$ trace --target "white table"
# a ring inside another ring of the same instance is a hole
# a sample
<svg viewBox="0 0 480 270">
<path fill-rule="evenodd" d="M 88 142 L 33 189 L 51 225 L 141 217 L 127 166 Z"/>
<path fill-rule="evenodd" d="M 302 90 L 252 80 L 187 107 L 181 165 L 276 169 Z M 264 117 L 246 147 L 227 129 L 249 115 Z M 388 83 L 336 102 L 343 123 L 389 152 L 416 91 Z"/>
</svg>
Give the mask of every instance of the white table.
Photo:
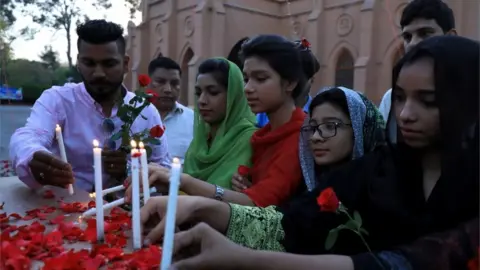
<svg viewBox="0 0 480 270">
<path fill-rule="evenodd" d="M 87 203 L 92 200 L 87 192 L 82 190 L 75 190 L 75 194 L 71 196 L 68 194 L 68 190 L 49 186 L 43 189 L 51 189 L 55 195 L 55 199 L 47 199 L 43 198 L 43 190 L 31 190 L 16 177 L 4 177 L 0 179 L 0 203 L 5 202 L 2 212 L 9 214 L 14 212 L 24 216 L 26 211 L 44 206 L 58 206 L 57 202 L 62 196 L 64 202 L 82 202 Z M 66 214 L 57 210 L 48 217 L 52 218 L 59 214 L 65 215 L 65 221 L 73 221 L 77 220 L 81 213 Z M 65 248 L 84 249 L 89 249 L 91 244 L 84 242 L 79 242 L 72 244 L 65 244 Z M 44 222 L 42 223 L 46 225 L 46 221 L 35 220 L 31 221 L 10 221 L 11 224 L 19 225 L 32 223 L 34 221 Z M 41 268 L 41 262 L 35 262 L 31 268 L 36 270 Z M 127 251 L 131 250 L 131 242 L 129 241 L 125 250 Z"/>
</svg>

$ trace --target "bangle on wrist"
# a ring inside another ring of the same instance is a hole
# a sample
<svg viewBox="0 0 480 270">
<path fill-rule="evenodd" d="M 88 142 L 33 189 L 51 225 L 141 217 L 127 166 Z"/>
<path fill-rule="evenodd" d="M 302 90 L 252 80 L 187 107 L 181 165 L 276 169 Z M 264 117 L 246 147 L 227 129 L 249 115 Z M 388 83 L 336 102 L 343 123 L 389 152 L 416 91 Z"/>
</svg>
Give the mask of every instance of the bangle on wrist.
<svg viewBox="0 0 480 270">
<path fill-rule="evenodd" d="M 217 185 L 214 185 L 215 187 L 214 199 L 218 200 L 219 201 L 223 201 L 224 192 L 225 192 L 223 188 Z"/>
</svg>

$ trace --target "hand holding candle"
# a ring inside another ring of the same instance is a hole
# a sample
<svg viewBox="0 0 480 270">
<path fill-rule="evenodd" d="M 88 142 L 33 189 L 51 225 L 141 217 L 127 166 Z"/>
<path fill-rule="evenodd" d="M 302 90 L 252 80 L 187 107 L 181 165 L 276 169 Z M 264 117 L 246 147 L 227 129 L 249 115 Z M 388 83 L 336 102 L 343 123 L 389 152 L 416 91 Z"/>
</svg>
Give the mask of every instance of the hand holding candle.
<svg viewBox="0 0 480 270">
<path fill-rule="evenodd" d="M 55 129 L 57 142 L 59 147 L 60 154 L 62 159 L 65 163 L 68 163 L 66 153 L 61 127 L 57 124 Z M 70 195 L 73 195 L 74 193 L 73 185 L 71 184 L 68 185 L 68 190 Z"/>
</svg>

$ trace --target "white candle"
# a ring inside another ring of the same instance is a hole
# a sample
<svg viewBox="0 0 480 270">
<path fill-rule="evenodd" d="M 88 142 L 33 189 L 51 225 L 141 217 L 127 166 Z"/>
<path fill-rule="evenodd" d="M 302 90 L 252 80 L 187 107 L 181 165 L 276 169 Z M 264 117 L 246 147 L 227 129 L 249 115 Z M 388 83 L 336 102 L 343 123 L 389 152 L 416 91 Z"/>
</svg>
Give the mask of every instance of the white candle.
<svg viewBox="0 0 480 270">
<path fill-rule="evenodd" d="M 141 155 L 141 164 L 142 182 L 143 194 L 144 204 L 146 204 L 146 203 L 150 197 L 149 189 L 148 170 L 147 152 L 145 150 L 143 142 L 139 142 L 139 146 Z"/>
<path fill-rule="evenodd" d="M 61 158 L 64 162 L 68 163 L 66 153 L 61 127 L 57 124 L 55 129 L 56 133 L 56 137 L 60 152 Z M 68 186 L 68 191 L 70 195 L 73 195 L 74 193 L 73 186 L 74 185 L 70 184 Z"/>
<path fill-rule="evenodd" d="M 94 169 L 95 191 L 96 194 L 102 194 L 103 187 L 102 172 L 102 158 L 101 156 L 102 150 L 99 146 L 99 142 L 97 140 L 93 140 Z M 103 196 L 96 196 L 96 223 L 97 237 L 97 241 L 103 241 L 104 237 L 104 214 L 102 206 L 103 206 Z"/>
<path fill-rule="evenodd" d="M 161 268 L 163 270 L 169 269 L 171 264 L 173 251 L 173 245 L 175 229 L 176 211 L 177 202 L 180 179 L 182 169 L 180 161 L 178 158 L 173 158 L 171 169 L 168 200 L 167 205 L 166 220 L 166 224 L 164 233 L 164 237 L 162 253 Z"/>
<path fill-rule="evenodd" d="M 103 214 L 104 211 L 109 210 L 115 207 L 125 204 L 125 200 L 126 199 L 122 198 L 106 204 L 99 208 L 100 207 L 93 208 L 86 211 L 82 214 L 82 216 L 83 218 L 94 215 L 96 212 L 97 214 L 99 209 Z M 98 217 L 97 215 L 97 219 L 98 221 Z"/>
<path fill-rule="evenodd" d="M 110 193 L 116 192 L 124 189 L 126 188 L 122 185 L 120 185 L 118 186 L 106 189 L 102 191 L 102 195 L 104 196 Z"/>
<path fill-rule="evenodd" d="M 141 244 L 141 238 L 140 225 L 141 227 L 140 218 L 140 194 L 139 171 L 139 157 L 137 156 L 139 153 L 138 149 L 136 149 L 137 143 L 132 140 L 131 143 L 132 148 L 131 153 L 131 168 L 132 190 L 132 222 L 133 244 L 133 249 L 140 249 L 142 245 Z"/>
<path fill-rule="evenodd" d="M 103 205 L 103 211 L 106 211 L 118 206 L 125 204 L 125 198 L 120 198 L 122 199 L 119 199 L 109 203 Z M 96 211 L 97 211 L 96 208 L 91 208 L 83 213 L 81 217 L 83 217 L 83 218 L 95 215 Z M 157 192 L 156 188 L 154 187 L 153 187 L 149 190 L 151 194 Z M 91 194 L 90 193 L 90 197 L 95 197 L 95 193 Z"/>
</svg>

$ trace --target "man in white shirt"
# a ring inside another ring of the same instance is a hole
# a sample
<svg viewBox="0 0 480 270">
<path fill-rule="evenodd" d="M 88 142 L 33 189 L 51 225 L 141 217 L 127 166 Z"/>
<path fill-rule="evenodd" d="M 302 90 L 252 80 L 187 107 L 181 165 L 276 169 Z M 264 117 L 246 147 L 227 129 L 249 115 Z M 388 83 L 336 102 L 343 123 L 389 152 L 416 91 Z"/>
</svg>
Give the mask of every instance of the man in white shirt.
<svg viewBox="0 0 480 270">
<path fill-rule="evenodd" d="M 158 99 L 154 103 L 155 107 L 159 110 L 162 120 L 166 127 L 165 131 L 168 142 L 168 150 L 171 157 L 176 157 L 183 161 L 186 152 L 193 137 L 194 114 L 193 110 L 181 104 L 177 101 L 180 95 L 181 73 L 181 68 L 175 61 L 167 57 L 160 56 L 156 58 L 149 63 L 148 70 L 149 75 L 152 79 L 150 88 L 158 94 Z"/>
<path fill-rule="evenodd" d="M 456 35 L 455 22 L 453 12 L 448 6 L 447 4 L 439 0 L 413 0 L 404 8 L 400 22 L 402 32 L 402 36 L 405 53 L 406 52 L 425 39 L 433 36 L 448 35 Z M 379 109 L 385 120 L 387 120 L 390 112 L 392 99 L 391 95 L 392 89 L 389 89 L 385 94 L 382 99 Z M 396 142 L 396 122 L 394 118 L 388 124 L 389 135 L 393 142 Z"/>
</svg>

